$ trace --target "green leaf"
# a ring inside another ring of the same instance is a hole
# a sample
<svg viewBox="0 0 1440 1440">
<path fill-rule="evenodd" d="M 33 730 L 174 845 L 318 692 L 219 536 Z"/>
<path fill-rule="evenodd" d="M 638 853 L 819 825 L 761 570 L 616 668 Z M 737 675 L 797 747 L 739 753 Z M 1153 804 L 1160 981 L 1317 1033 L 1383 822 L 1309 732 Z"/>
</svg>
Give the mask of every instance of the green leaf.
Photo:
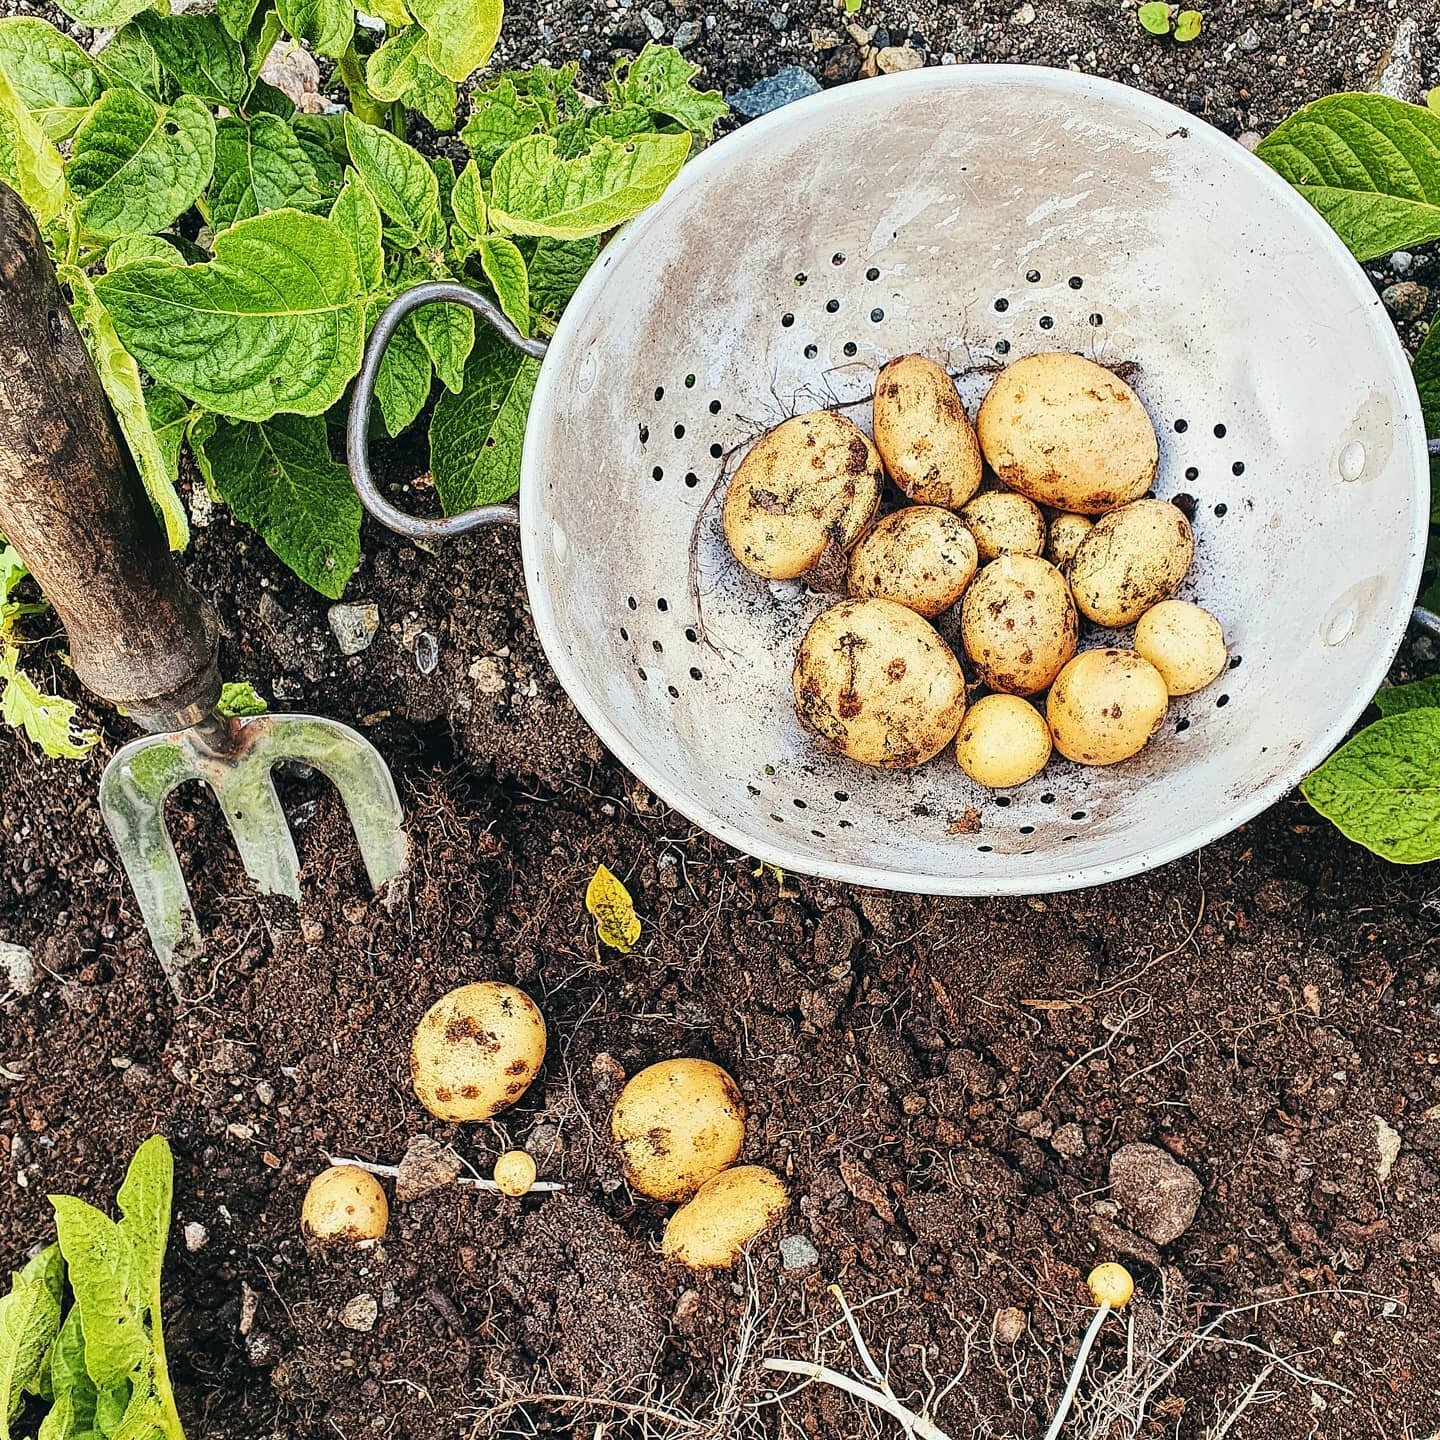
<svg viewBox="0 0 1440 1440">
<path fill-rule="evenodd" d="M 1405 685 L 1383 687 L 1373 699 L 1384 717 L 1423 708 L 1440 707 L 1440 676 L 1433 676 Z"/>
<path fill-rule="evenodd" d="M 0 70 L 0 179 L 11 185 L 44 227 L 57 217 L 66 202 L 66 177 L 59 153 L 13 87 L 4 70 Z"/>
<path fill-rule="evenodd" d="M 505 314 L 525 336 L 530 328 L 530 303 L 528 270 L 523 256 L 513 241 L 501 236 L 487 236 L 479 241 L 479 253 L 482 267 Z"/>
<path fill-rule="evenodd" d="M 252 683 L 248 682 L 225 682 L 222 686 L 221 696 L 216 705 L 216 712 L 227 718 L 254 716 L 267 713 L 269 709 L 268 702 L 257 692 Z"/>
<path fill-rule="evenodd" d="M 125 233 L 151 233 L 164 228 L 193 205 L 210 181 L 215 157 L 215 123 L 207 107 L 195 97 L 181 96 L 168 110 L 131 89 L 107 89 L 73 139 L 69 172 L 70 186 L 79 199 L 78 215 L 84 229 L 99 240 L 112 240 Z"/>
<path fill-rule="evenodd" d="M 327 218 L 282 210 L 241 222 L 216 236 L 214 260 L 182 269 L 149 261 L 97 279 L 96 289 L 125 345 L 152 376 L 208 409 L 233 418 L 263 420 L 281 411 L 318 416 L 336 402 L 359 368 L 363 344 L 364 295 L 348 240 Z"/>
<path fill-rule="evenodd" d="M 355 28 L 354 7 L 350 0 L 276 0 L 276 8 L 285 29 L 294 37 L 308 42 L 323 55 L 338 60 L 350 42 Z"/>
<path fill-rule="evenodd" d="M 1440 238 L 1440 115 L 1379 94 L 1340 94 L 1315 102 L 1288 118 L 1260 143 L 1255 152 L 1314 205 L 1358 260 L 1364 261 Z"/>
<path fill-rule="evenodd" d="M 696 92 L 691 83 L 700 68 L 690 62 L 675 48 L 650 42 L 632 62 L 618 62 L 611 84 L 607 87 L 613 103 L 622 107 L 635 107 L 647 114 L 668 117 L 681 124 L 703 143 L 712 139 L 715 122 L 730 112 L 719 91 Z"/>
<path fill-rule="evenodd" d="M 37 1440 L 75 1440 L 79 1433 L 79 1428 L 76 1424 L 73 1399 L 67 1394 L 56 1400 L 42 1421 L 37 1434 Z"/>
<path fill-rule="evenodd" d="M 448 304 L 428 305 L 413 313 L 415 330 L 434 367 L 434 372 L 449 391 L 458 392 L 463 383 L 466 362 L 473 348 L 475 337 L 475 314 L 465 307 Z"/>
<path fill-rule="evenodd" d="M 365 0 L 364 12 L 384 21 L 387 27 L 392 30 L 404 29 L 411 21 L 412 17 L 403 0 Z"/>
<path fill-rule="evenodd" d="M 533 134 L 547 124 L 546 112 L 536 99 L 518 94 L 513 78 L 505 78 L 494 86 L 474 96 L 472 114 L 460 136 L 473 153 L 481 177 L 488 177 L 498 159 L 511 144 Z"/>
<path fill-rule="evenodd" d="M 326 200 L 310 160 L 287 121 L 274 115 L 261 113 L 248 121 L 229 116 L 217 122 L 214 178 L 209 199 L 211 224 L 219 230 L 241 220 L 282 208 L 314 210 Z"/>
<path fill-rule="evenodd" d="M 586 154 L 572 160 L 559 159 L 553 137 L 534 135 L 511 145 L 497 161 L 491 176 L 490 223 L 498 230 L 516 234 L 550 235 L 568 240 L 599 233 L 618 225 L 656 200 L 679 172 L 691 145 L 690 134 L 656 135 L 621 142 L 600 138 Z"/>
<path fill-rule="evenodd" d="M 173 265 L 184 265 L 184 259 L 176 248 L 166 240 L 158 236 L 139 234 L 127 234 L 114 241 L 107 250 L 104 259 L 105 270 L 115 270 L 123 265 L 144 260 L 152 260 Z"/>
<path fill-rule="evenodd" d="M 142 11 L 152 8 L 157 0 L 66 0 L 58 6 L 63 12 L 87 27 L 96 29 L 120 26 Z"/>
<path fill-rule="evenodd" d="M 1203 16 L 1201 12 L 1193 10 L 1182 10 L 1177 17 L 1175 29 L 1175 39 L 1181 43 L 1189 43 L 1199 36 L 1203 27 Z"/>
<path fill-rule="evenodd" d="M 219 424 L 203 447 L 220 495 L 240 519 L 258 531 L 269 548 L 307 584 L 332 599 L 338 599 L 358 563 L 361 508 L 345 467 L 331 457 L 324 419 L 318 417 L 276 416 L 266 424 Z"/>
<path fill-rule="evenodd" d="M 1159 36 L 1169 35 L 1171 28 L 1171 5 L 1157 0 L 1148 0 L 1139 7 L 1138 17 L 1140 24 L 1147 32 Z"/>
<path fill-rule="evenodd" d="M 138 16 L 135 23 L 149 41 L 162 69 L 174 80 L 181 92 L 215 105 L 235 108 L 243 102 L 251 87 L 242 47 L 229 33 L 218 15 L 185 14 L 164 16 L 152 11 Z"/>
<path fill-rule="evenodd" d="M 157 1134 L 150 1137 L 135 1151 L 117 1195 L 117 1203 L 121 1213 L 119 1227 L 130 1243 L 134 1260 L 138 1299 L 150 1310 L 152 1326 L 157 1323 L 160 1311 L 160 1281 L 170 1226 L 173 1189 L 173 1157 L 166 1138 Z"/>
<path fill-rule="evenodd" d="M 130 1240 L 117 1224 L 93 1207 L 73 1196 L 51 1195 L 61 1250 L 66 1260 L 85 1342 L 85 1366 L 92 1380 L 102 1389 L 125 1380 L 143 1364 L 151 1350 L 138 1305 L 141 1299 L 135 1287 L 135 1258 Z"/>
<path fill-rule="evenodd" d="M 489 59 L 499 35 L 503 16 L 503 0 L 410 0 L 409 6 L 416 20 L 430 36 L 430 61 L 444 75 L 456 82 L 465 80 Z"/>
<path fill-rule="evenodd" d="M 73 702 L 44 694 L 18 667 L 18 652 L 12 648 L 0 650 L 0 719 L 13 728 L 21 731 L 50 758 L 81 759 L 98 742 L 98 734 L 80 729 L 76 720 L 77 708 Z"/>
<path fill-rule="evenodd" d="M 256 12 L 259 7 L 260 0 L 217 0 L 216 10 L 220 20 L 228 34 L 238 41 L 243 39 L 250 28 Z"/>
<path fill-rule="evenodd" d="M 1419 708 L 1383 717 L 1350 740 L 1302 783 L 1301 791 L 1310 804 L 1351 839 L 1394 863 L 1415 864 L 1440 859 L 1440 708 Z"/>
<path fill-rule="evenodd" d="M 425 236 L 438 210 L 438 182 L 432 169 L 419 152 L 387 131 L 364 123 L 347 113 L 343 122 L 351 160 L 375 199 L 383 215 L 391 222 L 392 239 L 400 248 L 412 248 Z"/>
<path fill-rule="evenodd" d="M 279 16 L 268 3 L 252 16 L 248 27 L 239 38 L 244 56 L 246 73 L 257 88 L 261 83 L 258 78 L 271 53 L 283 34 L 283 27 Z M 273 99 L 268 102 L 258 102 L 258 107 L 278 113 Z M 246 106 L 248 112 L 257 108 L 257 97 L 254 90 Z"/>
<path fill-rule="evenodd" d="M 63 1440 L 84 1434 L 93 1428 L 98 1395 L 85 1367 L 84 1342 L 79 1309 L 73 1306 L 66 1315 L 48 1359 L 51 1389 L 57 1411 L 64 1403 L 69 1406 L 69 1420 L 73 1430 L 64 1433 Z"/>
<path fill-rule="evenodd" d="M 17 95 L 50 140 L 57 142 L 69 138 L 101 93 L 101 82 L 90 56 L 75 42 L 42 20 L 22 16 L 0 19 L 0 66 Z"/>
<path fill-rule="evenodd" d="M 312 115 L 300 113 L 290 118 L 291 127 L 310 160 L 322 189 L 328 194 L 337 194 L 342 184 L 348 163 L 348 154 L 341 117 L 337 114 Z"/>
<path fill-rule="evenodd" d="M 10 1423 L 22 1409 L 24 1393 L 35 1385 L 60 1326 L 60 1308 L 57 1298 L 43 1276 L 15 1275 L 10 1293 L 0 1298 L 0 1440 L 10 1440 Z"/>
<path fill-rule="evenodd" d="M 167 386 L 152 384 L 145 391 L 146 408 L 165 467 L 165 473 L 173 486 L 178 480 L 180 450 L 192 422 L 191 408 L 183 396 Z"/>
<path fill-rule="evenodd" d="M 454 129 L 457 117 L 458 91 L 455 83 L 428 63 L 419 67 L 414 85 L 406 94 L 406 103 L 425 118 L 438 133 L 448 133 Z"/>
<path fill-rule="evenodd" d="M 376 290 L 382 285 L 384 257 L 380 212 L 372 196 L 357 172 L 351 170 L 330 212 L 330 219 L 344 235 L 354 253 L 361 287 L 368 293 Z"/>
<path fill-rule="evenodd" d="M 519 468 L 526 420 L 540 365 L 496 337 L 489 334 L 478 342 L 466 368 L 463 387 L 458 394 L 441 393 L 430 424 L 432 476 L 445 512 L 452 515 L 475 505 L 494 503 L 510 498 L 519 489 Z"/>
<path fill-rule="evenodd" d="M 428 36 L 420 25 L 410 25 L 386 41 L 370 55 L 365 65 L 366 88 L 378 99 L 392 102 L 402 99 L 415 83 L 417 72 L 422 64 L 428 64 Z"/>
<path fill-rule="evenodd" d="M 163 103 L 173 98 L 173 87 L 161 67 L 149 40 L 135 23 L 131 22 L 120 29 L 94 57 L 96 71 L 107 85 L 117 85 L 134 89 L 156 102 Z"/>
<path fill-rule="evenodd" d="M 529 288 L 532 308 L 556 320 L 598 256 L 601 243 L 596 236 L 576 241 L 559 240 L 542 236 L 535 244 L 529 260 Z"/>
<path fill-rule="evenodd" d="M 458 175 L 450 195 L 450 204 L 459 232 L 467 241 L 474 242 L 486 233 L 488 227 L 485 201 L 476 163 L 472 158 Z"/>
<path fill-rule="evenodd" d="M 431 388 L 433 365 L 415 327 L 413 313 L 398 327 L 387 348 L 377 375 L 376 397 L 387 432 L 392 436 L 399 434 L 414 421 L 427 401 Z M 377 303 L 374 313 L 378 316 L 381 306 Z"/>
</svg>

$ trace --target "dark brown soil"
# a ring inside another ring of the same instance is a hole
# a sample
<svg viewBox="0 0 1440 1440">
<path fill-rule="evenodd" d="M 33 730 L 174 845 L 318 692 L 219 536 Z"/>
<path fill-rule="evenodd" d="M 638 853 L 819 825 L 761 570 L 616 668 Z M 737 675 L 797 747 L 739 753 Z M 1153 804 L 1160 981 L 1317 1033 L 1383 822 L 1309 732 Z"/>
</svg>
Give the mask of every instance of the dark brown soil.
<svg viewBox="0 0 1440 1440">
<path fill-rule="evenodd" d="M 1098 1259 L 1124 1257 L 1137 1274 L 1136 1364 L 1154 1351 L 1160 1322 L 1180 1332 L 1246 1306 L 1152 1396 L 1139 1429 L 1089 1413 L 1074 1434 L 1204 1436 L 1264 1372 L 1231 1437 L 1430 1436 L 1440 1424 L 1440 881 L 1436 867 L 1396 870 L 1347 844 L 1295 797 L 1226 840 L 1149 876 L 1072 896 L 952 902 L 857 891 L 763 871 L 666 810 L 606 755 L 555 684 L 530 626 L 514 537 L 490 535 L 425 554 L 370 527 L 351 596 L 379 603 L 383 628 L 368 653 L 341 658 L 320 601 L 223 515 L 197 535 L 188 574 L 221 610 L 226 676 L 251 679 L 283 709 L 309 708 L 358 723 L 391 762 L 407 808 L 416 866 L 388 904 L 370 897 L 335 797 L 313 781 L 290 786 L 306 878 L 303 913 L 261 915 L 210 801 L 177 799 L 172 823 L 214 955 L 179 1005 L 161 977 L 94 806 L 104 751 L 80 766 L 47 765 L 0 733 L 0 938 L 29 945 L 44 971 L 31 995 L 0 995 L 0 1264 L 15 1265 L 49 1234 L 48 1191 L 109 1202 L 132 1146 L 158 1128 L 176 1148 L 178 1190 L 166 1289 L 170 1356 L 190 1435 L 208 1440 L 442 1440 L 474 1434 L 707 1434 L 866 1435 L 871 1422 L 856 1404 L 816 1386 L 771 1407 L 755 1355 L 825 1356 L 853 1367 L 828 1284 L 840 1284 L 896 1391 L 917 1406 L 965 1369 L 933 1414 L 951 1437 L 1041 1435 L 1089 1314 L 1082 1278 Z M 745 1155 L 786 1177 L 794 1206 L 745 1271 L 699 1279 L 665 1266 L 657 1244 L 667 1209 L 629 1193 L 603 1135 L 620 1076 L 677 1053 L 712 1057 L 736 1076 L 751 1112 Z M 1357 60 L 1277 66 L 1278 27 L 1314 18 L 1319 56 L 1365 48 L 1370 7 L 1215 4 L 1213 35 L 1186 57 L 1132 39 L 1133 18 L 1099 5 L 1043 6 L 1033 29 L 1009 26 L 1007 3 L 890 10 L 897 31 L 965 11 L 979 58 L 1065 59 L 1101 35 L 1109 70 L 1162 90 L 1235 128 L 1359 76 Z M 552 1039 L 544 1072 L 520 1105 L 483 1128 L 437 1125 L 410 1094 L 406 1054 L 412 1024 L 444 989 L 489 976 L 521 984 L 544 1009 Z M 388 1239 L 370 1254 L 308 1255 L 298 1237 L 300 1197 L 328 1154 L 394 1163 L 420 1131 L 451 1141 L 482 1174 L 509 1145 L 525 1145 L 565 1194 L 509 1201 L 465 1188 L 394 1207 Z M 1109 1156 L 1134 1140 L 1163 1145 L 1205 1188 L 1195 1224 L 1163 1250 L 1131 1232 L 1107 1196 Z M 582 894 L 601 862 L 627 881 L 646 926 L 628 957 L 598 947 Z M 589 32 L 582 8 L 518 4 L 511 34 L 556 26 L 555 54 Z M 737 46 L 714 60 L 726 83 L 745 83 L 796 56 Z M 1126 1370 L 1124 1325 L 1110 1321 L 1090 1375 L 1114 1379 Z M 338 1311 L 362 1292 L 380 1301 L 373 1332 L 344 1329 Z M 807 1237 L 820 1255 L 816 1266 L 782 1270 L 776 1236 Z M 736 0 L 716 9 L 727 37 L 772 30 Z M 1253 21 L 1270 51 L 1220 63 L 1229 39 Z M 1377 1118 L 1402 1137 L 1392 1169 L 1380 1179 Z M 439 667 L 422 677 L 413 656 L 420 631 L 439 641 Z M 1007 1306 L 1024 1312 L 1025 1333 L 1008 1344 L 992 1328 Z M 110 746 L 130 737 L 124 721 L 95 713 Z M 1219 88 L 1265 85 L 1265 99 L 1220 100 Z M 527 1395 L 618 1401 L 644 1413 Z M 792 32 L 821 16 L 793 0 Z"/>
</svg>

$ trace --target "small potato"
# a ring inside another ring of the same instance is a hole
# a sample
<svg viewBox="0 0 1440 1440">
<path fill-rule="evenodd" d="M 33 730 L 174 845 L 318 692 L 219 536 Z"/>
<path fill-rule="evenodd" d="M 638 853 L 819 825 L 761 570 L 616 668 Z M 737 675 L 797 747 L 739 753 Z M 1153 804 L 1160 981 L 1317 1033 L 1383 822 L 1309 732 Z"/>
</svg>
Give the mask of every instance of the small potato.
<svg viewBox="0 0 1440 1440">
<path fill-rule="evenodd" d="M 438 1000 L 418 1023 L 411 1045 L 411 1069 L 414 1092 L 428 1111 L 444 1121 L 475 1121 L 487 1119 L 515 1102 L 525 1092 L 544 1060 L 547 1033 L 541 1012 L 526 994 L 511 985 L 489 981 L 459 987 Z"/>
<path fill-rule="evenodd" d="M 961 516 L 975 539 L 981 561 L 988 563 L 1004 553 L 1040 556 L 1045 546 L 1046 528 L 1044 518 L 1037 506 L 1027 498 L 1012 491 L 996 490 L 981 493 L 962 508 Z"/>
<path fill-rule="evenodd" d="M 1040 354 L 1011 363 L 995 382 L 981 407 L 977 429 L 985 460 L 1006 485 L 1037 502 L 1070 512 L 1098 514 L 1138 498 L 1151 487 L 1158 461 L 1158 443 L 1154 427 L 1134 391 L 1110 371 L 1074 354 Z"/>
<path fill-rule="evenodd" d="M 301 1217 L 302 1231 L 321 1243 L 355 1243 L 381 1239 L 386 1232 L 389 1215 L 387 1198 L 379 1182 L 372 1174 L 353 1165 L 337 1165 L 322 1172 L 310 1183 L 303 1201 Z"/>
<path fill-rule="evenodd" d="M 1057 676 L 1048 697 L 1047 717 L 1056 749 L 1072 761 L 1097 766 L 1117 763 L 1141 751 L 1163 722 L 1169 699 L 1163 678 L 1152 664 L 1131 650 L 1095 649 L 1076 655 Z"/>
<path fill-rule="evenodd" d="M 628 1182 L 638 1192 L 659 1200 L 682 1201 L 739 1157 L 744 1138 L 745 1108 L 737 1085 L 722 1068 L 706 1060 L 681 1058 L 654 1064 L 627 1081 L 612 1109 L 611 1130 Z"/>
<path fill-rule="evenodd" d="M 1078 547 L 1093 527 L 1094 521 L 1087 516 L 1062 511 L 1051 519 L 1044 557 L 1067 575 Z"/>
<path fill-rule="evenodd" d="M 998 693 L 982 697 L 969 708 L 957 736 L 956 759 L 963 771 L 976 783 L 991 788 L 1007 788 L 1018 785 L 1040 773 L 1050 758 L 1052 743 L 1047 723 L 1032 704 L 1018 696 Z"/>
<path fill-rule="evenodd" d="M 746 1244 L 777 1221 L 790 1204 L 783 1182 L 769 1170 L 759 1166 L 748 1165 L 728 1169 L 706 1182 L 689 1202 L 672 1215 L 663 1234 L 663 1251 L 666 1257 L 697 1271 L 730 1267 L 740 1258 Z"/>
<path fill-rule="evenodd" d="M 792 681 L 799 720 L 831 747 L 857 762 L 882 768 L 911 768 L 931 759 L 953 739 L 966 707 L 965 679 L 958 660 L 931 625 L 912 610 L 886 599 L 854 599 L 841 602 L 816 618 L 801 643 Z"/>
<path fill-rule="evenodd" d="M 890 599 L 926 617 L 933 616 L 955 604 L 973 577 L 979 561 L 975 537 L 952 511 L 934 506 L 917 505 L 901 509 L 881 519 L 861 539 L 851 553 L 848 580 L 852 597 Z"/>
<path fill-rule="evenodd" d="M 495 1184 L 502 1193 L 512 1197 L 519 1197 L 528 1193 L 535 1184 L 537 1169 L 535 1159 L 524 1151 L 512 1150 L 501 1155 L 496 1161 L 492 1175 Z"/>
<path fill-rule="evenodd" d="M 848 419 L 826 410 L 788 419 L 759 438 L 741 462 L 727 489 L 722 514 L 725 537 L 742 566 L 768 579 L 798 578 L 824 564 L 843 581 L 843 557 L 874 516 L 885 480 L 879 455 L 867 436 Z"/>
<path fill-rule="evenodd" d="M 1133 623 L 1152 606 L 1171 595 L 1187 573 L 1194 555 L 1194 538 L 1189 521 L 1177 507 L 1165 501 L 1142 498 L 1103 516 L 1080 544 L 1073 559 L 1069 579 L 1076 603 L 1082 614 L 1098 624 L 1115 628 Z"/>
<path fill-rule="evenodd" d="M 1219 621 L 1203 608 L 1185 601 L 1165 600 L 1150 608 L 1137 623 L 1134 639 L 1135 650 L 1157 668 L 1164 679 L 1170 696 L 1190 694 L 1212 683 L 1226 668 L 1228 657 L 1223 631 Z"/>
<path fill-rule="evenodd" d="M 1056 568 L 1037 557 L 1006 554 L 983 567 L 967 591 L 961 608 L 961 631 L 965 652 L 977 667 L 981 680 L 992 689 L 1016 695 L 1029 695 L 1044 690 L 1074 653 L 1078 639 L 1078 622 L 1068 586 Z"/>
<path fill-rule="evenodd" d="M 982 462 L 978 440 L 953 381 L 938 363 L 918 355 L 906 355 L 887 362 L 877 377 L 873 414 L 873 437 L 889 474 L 899 488 L 917 503 L 957 509 L 976 493 L 981 482 Z"/>
</svg>

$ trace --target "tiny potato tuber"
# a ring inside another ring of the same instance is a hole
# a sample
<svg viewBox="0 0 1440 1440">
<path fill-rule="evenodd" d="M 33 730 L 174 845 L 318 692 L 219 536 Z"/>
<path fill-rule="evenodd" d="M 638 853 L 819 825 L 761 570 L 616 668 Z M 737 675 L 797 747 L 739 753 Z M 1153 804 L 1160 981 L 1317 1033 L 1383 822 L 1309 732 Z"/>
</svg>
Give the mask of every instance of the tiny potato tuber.
<svg viewBox="0 0 1440 1440">
<path fill-rule="evenodd" d="M 495 1184 L 500 1191 L 508 1196 L 517 1197 L 527 1194 L 535 1184 L 537 1173 L 536 1163 L 532 1156 L 521 1150 L 513 1150 L 504 1153 L 496 1161 L 492 1175 Z"/>
<path fill-rule="evenodd" d="M 388 1225 L 389 1209 L 384 1189 L 373 1175 L 355 1165 L 342 1164 L 330 1167 L 316 1176 L 308 1188 L 302 1204 L 301 1221 L 303 1233 L 322 1244 L 355 1243 L 378 1240 L 384 1236 Z"/>
</svg>

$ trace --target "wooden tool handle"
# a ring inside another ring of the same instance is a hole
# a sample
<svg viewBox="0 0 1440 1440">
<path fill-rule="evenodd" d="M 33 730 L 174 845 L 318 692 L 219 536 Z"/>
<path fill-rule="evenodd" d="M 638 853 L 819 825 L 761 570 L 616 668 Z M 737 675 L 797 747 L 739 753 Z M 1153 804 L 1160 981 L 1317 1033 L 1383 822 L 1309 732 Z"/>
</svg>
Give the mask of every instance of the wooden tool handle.
<svg viewBox="0 0 1440 1440">
<path fill-rule="evenodd" d="M 219 696 L 214 623 L 181 575 L 105 398 L 101 382 L 71 315 L 35 222 L 19 197 L 0 182 L 0 531 L 17 550 L 67 629 L 73 668 L 86 687 L 152 729 L 178 728 L 204 717 Z"/>
</svg>

